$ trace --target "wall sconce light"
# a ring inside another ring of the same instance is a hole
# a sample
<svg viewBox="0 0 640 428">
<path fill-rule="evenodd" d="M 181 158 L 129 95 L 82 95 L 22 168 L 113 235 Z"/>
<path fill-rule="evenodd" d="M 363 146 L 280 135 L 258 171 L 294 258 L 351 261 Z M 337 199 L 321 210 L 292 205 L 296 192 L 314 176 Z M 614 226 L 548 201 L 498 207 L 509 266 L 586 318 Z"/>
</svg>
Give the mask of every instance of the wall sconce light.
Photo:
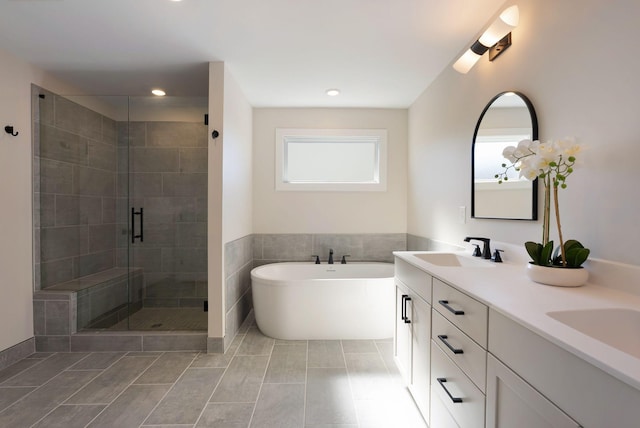
<svg viewBox="0 0 640 428">
<path fill-rule="evenodd" d="M 500 15 L 472 46 L 454 63 L 453 68 L 460 73 L 465 74 L 470 70 L 484 53 L 491 48 L 489 56 L 490 61 L 492 61 L 511 45 L 511 36 L 510 32 L 518 25 L 519 19 L 519 10 L 517 5 L 513 5 L 503 11 Z"/>
</svg>

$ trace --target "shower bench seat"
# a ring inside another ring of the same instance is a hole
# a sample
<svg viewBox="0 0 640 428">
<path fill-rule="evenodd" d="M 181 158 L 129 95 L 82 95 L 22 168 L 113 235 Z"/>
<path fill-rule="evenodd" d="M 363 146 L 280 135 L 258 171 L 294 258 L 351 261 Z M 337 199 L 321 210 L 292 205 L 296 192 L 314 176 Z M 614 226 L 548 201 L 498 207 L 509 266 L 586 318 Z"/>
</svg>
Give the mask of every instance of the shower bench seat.
<svg viewBox="0 0 640 428">
<path fill-rule="evenodd" d="M 114 325 L 142 307 L 143 268 L 113 268 L 48 287 L 34 293 L 34 327 L 36 336 L 41 335 L 45 336 L 74 334 L 88 328 L 108 328 Z"/>
</svg>

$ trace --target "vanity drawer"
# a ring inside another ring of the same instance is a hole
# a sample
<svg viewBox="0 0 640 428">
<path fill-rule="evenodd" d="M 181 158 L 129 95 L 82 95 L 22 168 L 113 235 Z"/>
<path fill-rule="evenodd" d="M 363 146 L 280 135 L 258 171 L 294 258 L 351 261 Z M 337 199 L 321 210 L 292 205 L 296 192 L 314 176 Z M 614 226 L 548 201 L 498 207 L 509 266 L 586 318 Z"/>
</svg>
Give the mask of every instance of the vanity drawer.
<svg viewBox="0 0 640 428">
<path fill-rule="evenodd" d="M 488 307 L 436 278 L 433 278 L 433 307 L 448 320 L 474 340 L 481 346 L 486 349 L 487 345 L 488 315 Z"/>
<path fill-rule="evenodd" d="M 481 391 L 485 392 L 486 382 L 486 370 L 487 352 L 475 342 L 436 311 L 432 309 L 432 339 L 440 348 L 473 382 Z"/>
<path fill-rule="evenodd" d="M 395 259 L 395 277 L 401 281 L 405 285 L 412 289 L 417 294 L 424 299 L 427 303 L 431 304 L 432 284 L 432 276 L 397 257 Z"/>
<path fill-rule="evenodd" d="M 430 421 L 429 426 L 435 428 L 460 428 L 453 417 L 449 412 L 443 402 L 436 396 L 431 396 L 431 404 Z"/>
<path fill-rule="evenodd" d="M 485 396 L 450 358 L 445 355 L 436 343 L 432 341 L 431 392 L 432 407 L 435 400 L 440 400 L 460 427 L 483 427 L 485 416 Z"/>
</svg>

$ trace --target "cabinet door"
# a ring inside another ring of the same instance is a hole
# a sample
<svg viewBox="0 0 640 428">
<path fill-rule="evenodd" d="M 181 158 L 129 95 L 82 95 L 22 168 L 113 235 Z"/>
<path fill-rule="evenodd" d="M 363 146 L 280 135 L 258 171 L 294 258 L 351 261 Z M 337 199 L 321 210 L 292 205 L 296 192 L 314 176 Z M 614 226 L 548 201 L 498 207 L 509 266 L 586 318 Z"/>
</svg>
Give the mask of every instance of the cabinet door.
<svg viewBox="0 0 640 428">
<path fill-rule="evenodd" d="M 412 347 L 412 382 L 411 391 L 415 401 L 423 415 L 425 420 L 429 420 L 430 384 L 430 346 L 431 324 L 431 306 L 417 296 L 412 298 L 411 305 Z"/>
<path fill-rule="evenodd" d="M 524 428 L 573 428 L 580 427 L 577 423 L 489 353 L 487 369 L 487 391 L 486 428 L 509 428 L 513 427 Z"/>
<path fill-rule="evenodd" d="M 396 306 L 395 329 L 395 343 L 394 354 L 396 363 L 401 373 L 406 384 L 410 386 L 412 377 L 411 368 L 412 343 L 411 336 L 411 324 L 405 322 L 407 312 L 410 312 L 410 301 L 407 301 L 408 295 L 408 289 L 400 284 L 396 284 Z"/>
</svg>

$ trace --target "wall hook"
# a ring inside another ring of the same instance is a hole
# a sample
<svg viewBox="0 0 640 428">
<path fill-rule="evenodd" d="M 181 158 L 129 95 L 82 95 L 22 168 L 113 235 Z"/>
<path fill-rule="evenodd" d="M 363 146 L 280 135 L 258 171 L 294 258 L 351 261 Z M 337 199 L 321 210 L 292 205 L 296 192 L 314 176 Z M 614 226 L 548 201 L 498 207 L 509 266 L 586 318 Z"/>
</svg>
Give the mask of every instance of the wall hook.
<svg viewBox="0 0 640 428">
<path fill-rule="evenodd" d="M 14 134 L 14 127 L 12 126 L 5 126 L 5 128 L 4 128 L 7 133 L 13 136 L 18 136 L 19 134 L 19 132 L 15 132 Z"/>
</svg>

